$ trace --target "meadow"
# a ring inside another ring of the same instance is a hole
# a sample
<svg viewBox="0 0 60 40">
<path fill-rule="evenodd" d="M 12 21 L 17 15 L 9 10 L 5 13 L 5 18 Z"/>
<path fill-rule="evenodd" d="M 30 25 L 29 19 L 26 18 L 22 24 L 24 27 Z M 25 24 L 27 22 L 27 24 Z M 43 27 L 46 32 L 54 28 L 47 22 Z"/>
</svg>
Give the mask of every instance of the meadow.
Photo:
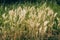
<svg viewBox="0 0 60 40">
<path fill-rule="evenodd" d="M 3 6 L 5 5 L 0 5 L 0 40 L 59 40 L 60 38 L 60 6 L 56 4 L 48 4 L 47 6 L 47 3 L 39 4 L 38 3 L 36 4 L 32 3 L 34 4 L 29 3 L 31 4 L 26 3 L 24 4 L 20 4 L 16 5 L 18 4 L 7 5 Z"/>
</svg>

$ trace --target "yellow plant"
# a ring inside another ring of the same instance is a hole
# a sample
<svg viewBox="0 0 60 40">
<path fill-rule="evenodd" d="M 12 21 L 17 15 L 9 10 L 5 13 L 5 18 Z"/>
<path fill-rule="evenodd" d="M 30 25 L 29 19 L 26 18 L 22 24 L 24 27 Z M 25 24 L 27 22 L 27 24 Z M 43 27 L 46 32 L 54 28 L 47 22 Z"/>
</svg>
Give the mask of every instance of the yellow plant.
<svg viewBox="0 0 60 40">
<path fill-rule="evenodd" d="M 41 39 L 42 40 L 44 38 L 44 35 L 46 35 L 46 32 L 48 28 L 48 30 L 51 30 L 52 27 L 53 27 L 53 24 L 54 24 L 54 19 L 55 19 L 55 17 L 56 17 L 57 13 L 54 13 L 54 11 L 50 7 L 46 7 L 46 4 L 44 4 L 40 7 L 39 8 L 37 7 L 36 9 L 35 6 L 30 7 L 30 6 L 25 6 L 23 8 L 20 6 L 14 10 L 13 9 L 8 11 L 8 15 L 5 15 L 5 13 L 2 16 L 4 21 L 5 21 L 3 22 L 4 26 L 1 27 L 6 27 L 4 28 L 5 31 L 3 32 L 4 35 L 2 35 L 2 39 L 6 39 L 7 38 L 9 40 L 10 37 L 10 40 L 17 40 L 17 37 L 19 40 L 21 40 L 25 38 L 25 39 L 28 39 L 28 40 L 38 40 Z M 8 27 L 8 29 L 5 30 L 5 28 L 7 28 Z M 8 38 L 7 36 L 9 36 Z M 7 32 L 5 33 L 5 32 Z M 40 36 L 42 36 L 40 37 Z M 4 38 L 4 37 L 6 37 Z M 11 32 L 11 33 L 10 33 Z M 7 34 L 6 34 L 7 33 Z M 48 35 L 47 35 L 48 36 Z"/>
</svg>

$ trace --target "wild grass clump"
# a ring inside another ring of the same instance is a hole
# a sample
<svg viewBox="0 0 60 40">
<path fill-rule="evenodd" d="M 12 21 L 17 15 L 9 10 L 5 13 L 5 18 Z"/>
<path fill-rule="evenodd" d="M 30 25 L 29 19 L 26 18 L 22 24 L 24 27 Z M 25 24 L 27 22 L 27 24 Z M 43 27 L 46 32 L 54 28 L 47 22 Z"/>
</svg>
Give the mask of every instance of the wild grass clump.
<svg viewBox="0 0 60 40">
<path fill-rule="evenodd" d="M 41 6 L 36 8 L 35 6 L 24 6 L 23 8 L 20 6 L 15 9 L 12 9 L 7 12 L 7 14 L 5 13 L 2 14 L 0 18 L 1 22 L 0 20 L 0 39 L 3 40 L 41 40 L 39 39 L 44 40 L 44 39 L 49 37 L 52 36 L 53 25 L 55 24 L 56 26 L 55 22 L 57 22 L 53 20 L 57 19 L 59 20 L 58 21 L 60 21 L 60 19 L 56 17 L 58 16 L 55 16 L 58 14 L 54 12 L 53 11 L 50 7 L 46 7 L 46 4 L 44 4 Z M 57 26 L 60 26 L 60 22 L 59 22 L 58 23 Z M 47 38 L 46 40 L 48 40 Z"/>
</svg>

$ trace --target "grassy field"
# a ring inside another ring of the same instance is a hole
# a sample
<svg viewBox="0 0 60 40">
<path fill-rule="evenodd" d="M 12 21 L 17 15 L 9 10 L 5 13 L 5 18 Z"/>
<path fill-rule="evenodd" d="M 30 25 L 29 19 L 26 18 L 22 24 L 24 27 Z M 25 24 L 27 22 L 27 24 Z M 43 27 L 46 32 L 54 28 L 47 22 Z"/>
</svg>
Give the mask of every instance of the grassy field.
<svg viewBox="0 0 60 40">
<path fill-rule="evenodd" d="M 49 4 L 47 5 L 46 3 L 40 4 L 37 3 L 37 4 L 32 3 L 34 4 L 29 3 L 31 4 L 26 3 L 24 4 L 19 4 L 5 5 L 0 5 L 0 40 L 59 40 L 60 38 L 60 6 L 56 4 Z"/>
</svg>

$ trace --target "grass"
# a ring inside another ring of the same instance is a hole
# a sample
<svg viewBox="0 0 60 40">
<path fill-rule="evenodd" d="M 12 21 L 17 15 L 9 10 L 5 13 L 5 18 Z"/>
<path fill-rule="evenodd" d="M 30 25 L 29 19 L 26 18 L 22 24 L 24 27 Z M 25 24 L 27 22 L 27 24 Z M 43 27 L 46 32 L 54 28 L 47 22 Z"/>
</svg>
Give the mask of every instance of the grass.
<svg viewBox="0 0 60 40">
<path fill-rule="evenodd" d="M 53 9 L 52 5 L 51 7 L 50 5 L 47 7 L 46 3 L 42 4 L 43 5 L 39 4 L 29 4 L 25 3 L 27 4 L 17 4 L 19 5 L 16 4 L 4 6 L 2 4 L 0 7 L 0 39 L 3 40 L 59 40 L 60 34 L 60 30 L 59 32 L 60 28 L 60 17 L 59 17 L 60 15 L 58 14 L 60 13 L 58 8 L 57 7 L 59 7 L 60 8 L 59 6 L 55 7 L 57 6 L 55 4 Z M 58 17 L 57 15 L 58 15 L 59 15 Z"/>
</svg>

